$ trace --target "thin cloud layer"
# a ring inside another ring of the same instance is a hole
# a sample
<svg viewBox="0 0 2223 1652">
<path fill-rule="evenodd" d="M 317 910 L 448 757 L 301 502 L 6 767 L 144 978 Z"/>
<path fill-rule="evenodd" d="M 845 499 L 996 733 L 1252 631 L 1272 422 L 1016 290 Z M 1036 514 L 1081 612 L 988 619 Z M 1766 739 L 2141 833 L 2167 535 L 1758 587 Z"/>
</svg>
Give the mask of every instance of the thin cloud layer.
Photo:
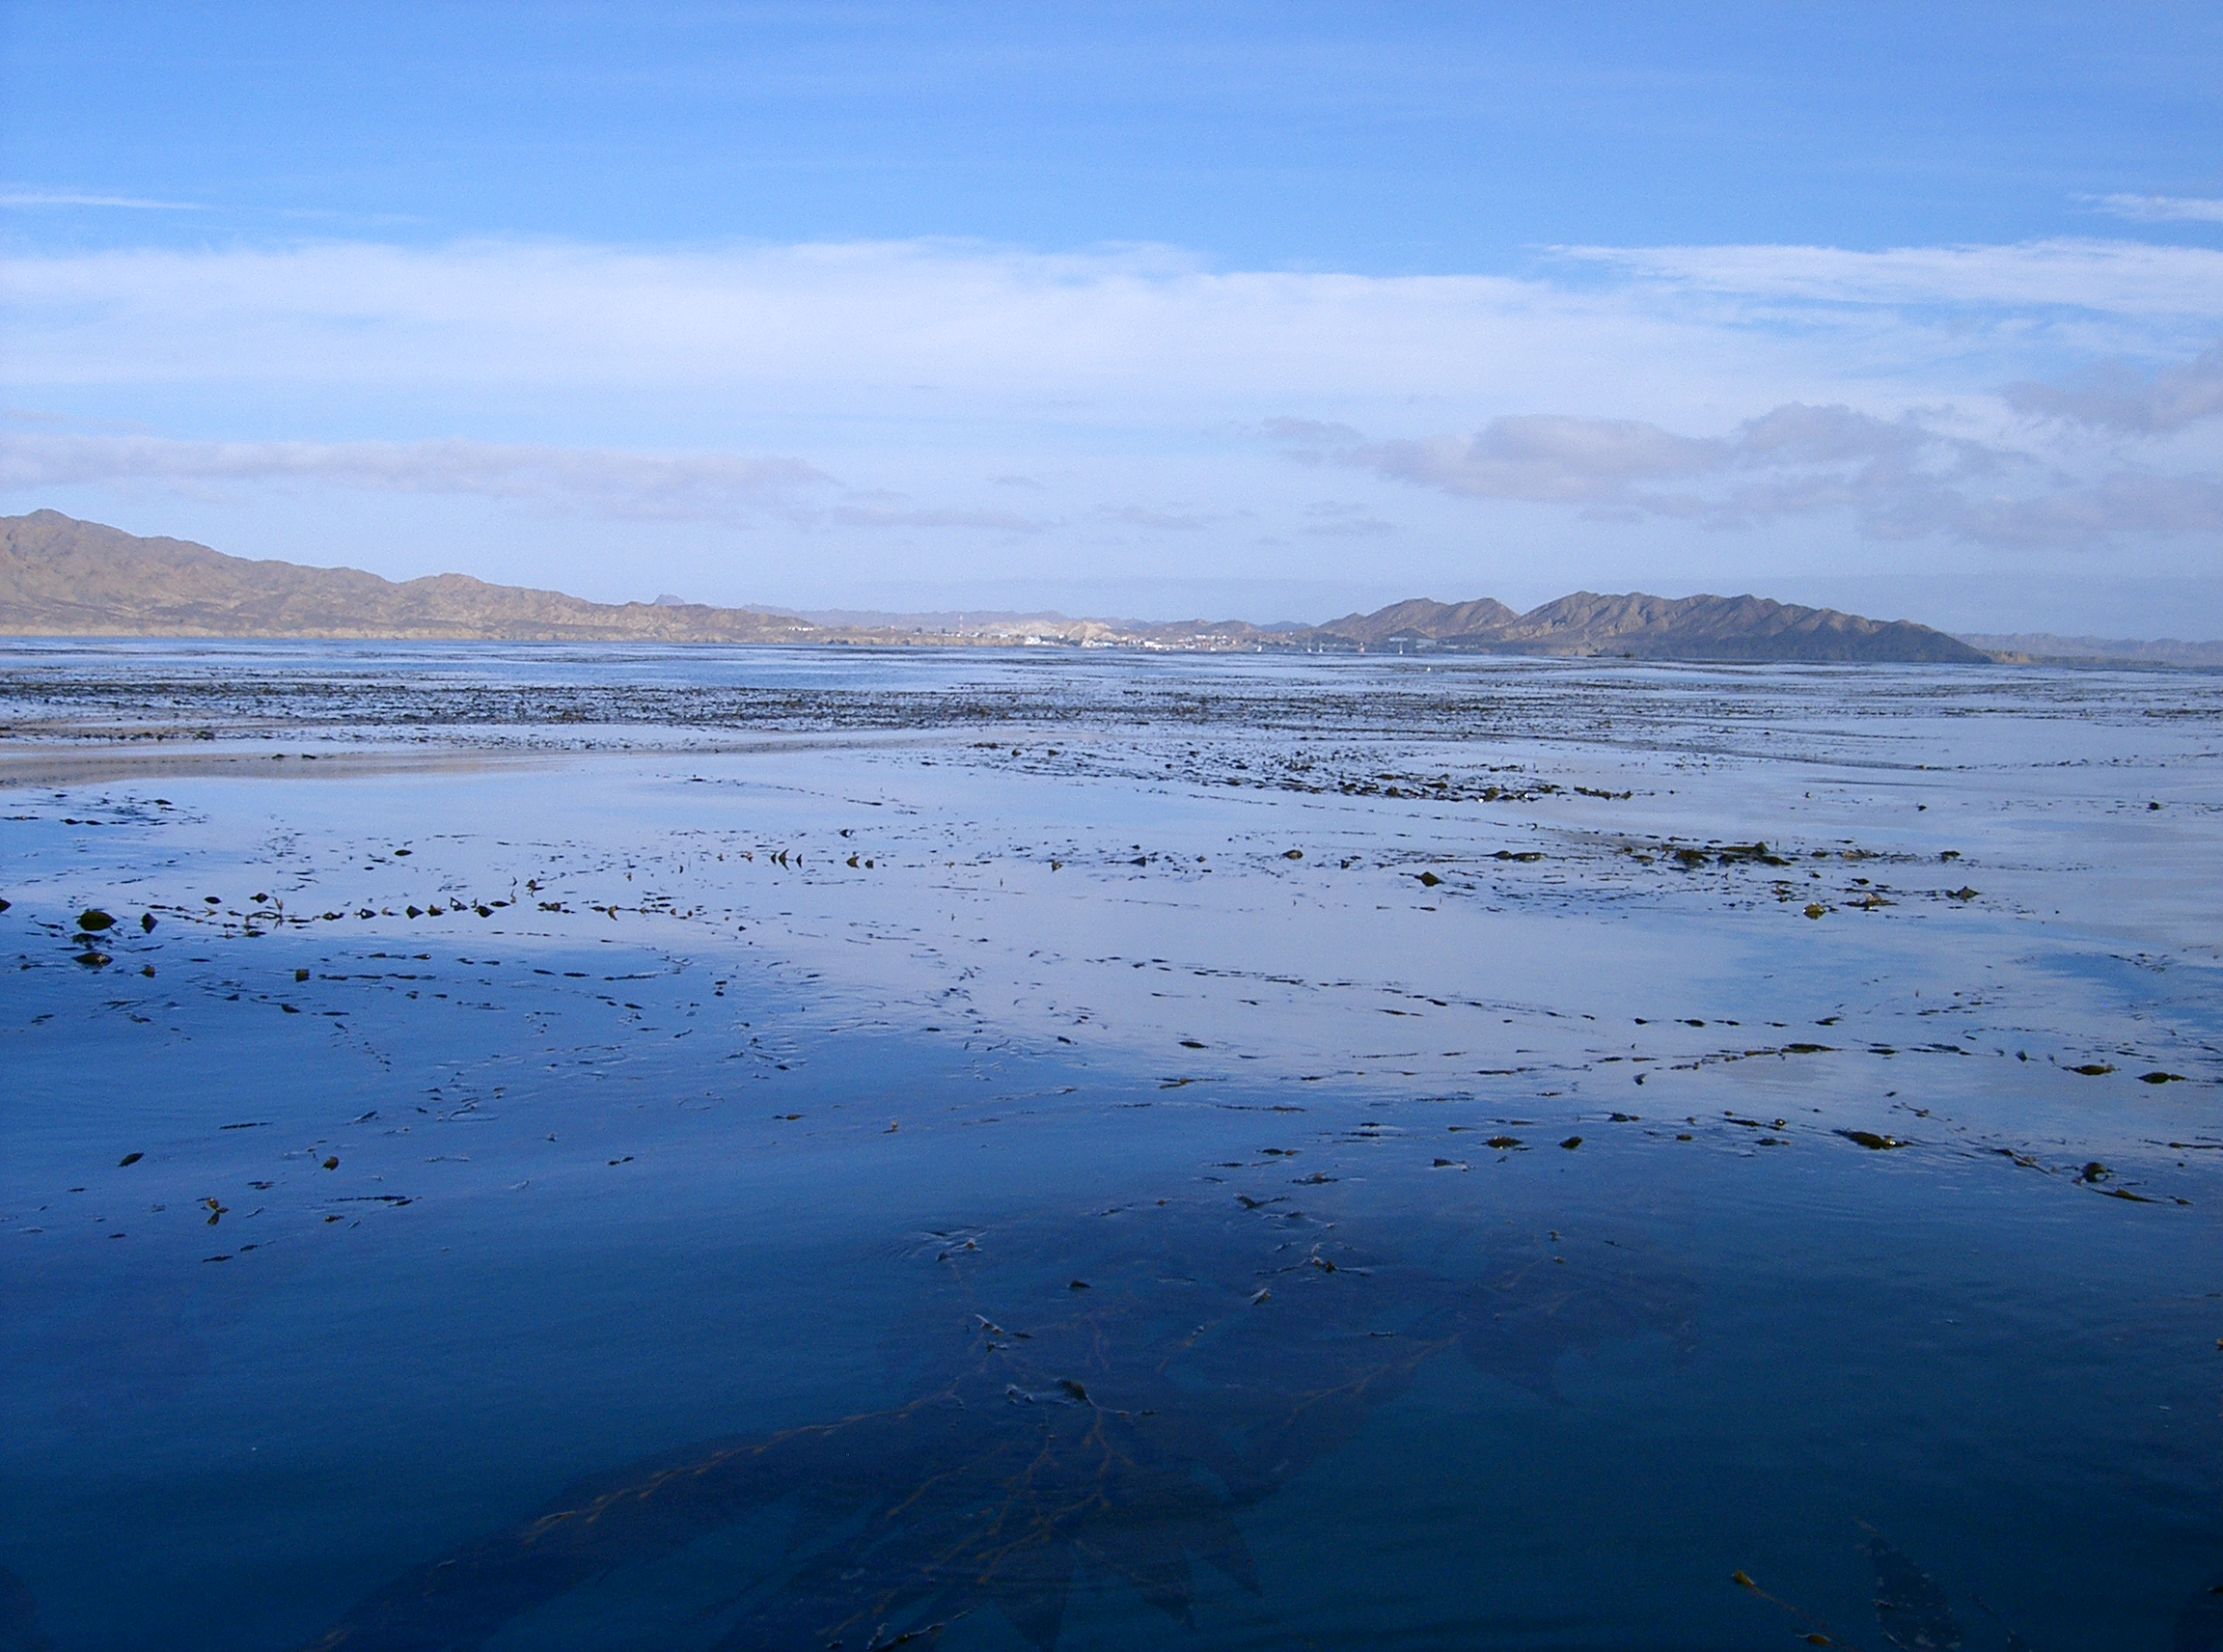
<svg viewBox="0 0 2223 1652">
<path fill-rule="evenodd" d="M 2150 318 L 2223 318 L 2223 251 L 2118 239 L 2062 237 L 2006 245 L 1976 244 L 1859 251 L 1822 246 L 1770 245 L 1625 248 L 1576 245 L 1553 249 L 1560 258 L 1640 280 L 1749 300 L 1852 306 L 2012 308 L 2025 311 L 2084 310 L 2097 315 Z"/>
<path fill-rule="evenodd" d="M 1253 398 L 1344 400 L 1553 390 L 1601 416 L 1659 417 L 1669 398 L 1785 375 L 1811 400 L 1892 359 L 1930 378 L 1962 359 L 2045 350 L 2021 312 L 2089 311 L 2077 340 L 2105 338 L 2116 354 L 2146 349 L 2188 319 L 2210 334 L 2223 326 L 2223 252 L 2120 240 L 1865 252 L 1807 247 L 1565 249 L 1580 279 L 1213 271 L 1162 248 L 1053 256 L 934 241 L 669 252 L 495 241 L 419 249 L 348 242 L 272 250 L 108 252 L 0 259 L 0 317 L 15 386 L 314 384 L 467 398 L 502 389 L 668 391 L 697 400 L 727 388 L 780 396 L 782 407 L 905 416 L 924 411 L 1028 418 L 1168 404 L 1259 416 Z"/>
<path fill-rule="evenodd" d="M 2115 216 L 2135 221 L 2191 221 L 2223 222 L 2223 199 L 2176 197 L 2159 195 L 2116 193 L 2093 198 L 2099 208 Z"/>
<path fill-rule="evenodd" d="M 1653 525 L 1652 542 L 1689 549 L 1794 518 L 1882 540 L 2067 548 L 2214 533 L 2223 369 L 2223 251 L 2089 238 L 1862 253 L 1824 247 L 1572 248 L 1537 275 L 1378 278 L 1317 272 L 1219 271 L 1164 247 L 1047 255 L 947 241 L 658 250 L 488 241 L 421 249 L 354 242 L 253 250 L 74 253 L 0 260 L 11 399 L 69 408 L 69 419 L 0 440 L 0 487 L 29 505 L 55 489 L 213 490 L 232 501 L 326 488 L 508 501 L 538 513 L 789 529 L 835 547 L 852 534 L 864 567 L 912 531 L 1008 553 L 1014 571 L 1054 556 L 1132 571 L 1240 564 L 1323 578 L 1364 553 L 1472 544 L 1476 525 L 1574 519 Z M 386 426 L 393 440 L 225 441 L 223 427 L 239 405 L 307 407 L 351 433 Z M 1330 511 L 1290 497 L 1262 427 L 1284 454 L 1373 484 Z M 424 440 L 406 427 L 424 409 L 471 439 Z M 173 411 L 162 435 L 117 433 L 151 406 Z"/>
<path fill-rule="evenodd" d="M 2113 361 L 2092 364 L 2062 384 L 2023 381 L 2003 386 L 2001 394 L 2009 405 L 2024 413 L 2066 420 L 2093 427 L 2148 435 L 2178 431 L 2201 420 L 2223 414 L 2223 344 L 2217 344 L 2191 361 L 2142 375 L 2127 362 Z"/>
<path fill-rule="evenodd" d="M 201 204 L 159 200 L 65 189 L 53 189 L 0 185 L 0 207 L 20 208 L 50 207 L 88 207 L 164 211 L 197 211 L 206 209 Z"/>
<path fill-rule="evenodd" d="M 1523 415 L 1499 417 L 1474 436 L 1388 441 L 1358 446 L 1337 454 L 1339 462 L 1358 464 L 1391 480 L 1434 486 L 1468 498 L 1587 504 L 1617 497 L 1636 482 L 1688 477 L 1717 469 L 1728 456 L 1729 447 L 1720 441 L 1684 437 L 1640 421 Z"/>
<path fill-rule="evenodd" d="M 790 511 L 790 518 L 806 528 L 827 522 L 849 527 L 892 529 L 939 529 L 983 531 L 1006 535 L 1029 536 L 1042 534 L 1057 526 L 1057 522 L 1004 510 L 944 507 L 936 508 L 879 505 L 839 505 L 821 511 Z"/>
<path fill-rule="evenodd" d="M 1527 416 L 1498 418 L 1472 435 L 1372 441 L 1346 427 L 1279 419 L 1268 427 L 1298 463 L 1337 465 L 1468 499 L 1572 505 L 1595 520 L 1674 519 L 1715 530 L 1749 528 L 1797 517 L 1842 512 L 1872 540 L 1906 540 L 1940 536 L 2002 550 L 2100 545 L 2122 535 L 2174 536 L 2223 532 L 2223 482 L 2214 477 L 2119 469 L 2075 482 L 2040 455 L 1938 430 L 1910 414 L 1887 421 L 1846 407 L 1786 403 L 1715 437 L 1690 437 L 1640 421 Z M 2192 404 L 2179 393 L 2170 407 Z"/>
<path fill-rule="evenodd" d="M 154 482 L 193 489 L 247 484 L 341 487 L 379 493 L 492 498 L 608 519 L 718 522 L 740 526 L 772 520 L 802 529 L 951 529 L 1034 536 L 1057 523 L 1005 510 L 922 505 L 897 492 L 841 490 L 835 478 L 799 458 L 725 453 L 645 454 L 623 451 L 448 440 L 403 443 L 200 442 L 153 437 L 29 433 L 0 437 L 0 488 L 28 489 Z"/>
<path fill-rule="evenodd" d="M 0 438 L 0 487 L 45 488 L 111 483 L 253 484 L 322 484 L 388 493 L 475 496 L 582 509 L 600 515 L 673 519 L 713 518 L 745 520 L 770 511 L 788 516 L 808 512 L 801 496 L 834 480 L 798 458 L 717 454 L 672 455 L 451 440 L 401 443 L 216 442 L 140 437 L 33 433 Z"/>
</svg>

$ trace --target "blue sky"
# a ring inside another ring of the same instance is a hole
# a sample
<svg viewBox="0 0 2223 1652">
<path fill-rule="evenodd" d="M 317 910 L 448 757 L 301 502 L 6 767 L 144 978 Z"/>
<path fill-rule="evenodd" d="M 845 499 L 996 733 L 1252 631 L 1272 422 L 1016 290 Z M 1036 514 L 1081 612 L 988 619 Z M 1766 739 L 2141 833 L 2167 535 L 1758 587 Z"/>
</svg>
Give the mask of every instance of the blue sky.
<svg viewBox="0 0 2223 1652">
<path fill-rule="evenodd" d="M 1308 619 L 1413 593 L 1533 602 L 1572 589 L 1749 590 L 1961 625 L 2223 635 L 2223 14 L 2211 7 L 737 6 L 89 6 L 5 2 L 0 18 L 0 509 L 44 506 L 255 554 L 415 574 L 446 568 L 605 595 L 881 607 L 1006 606 Z"/>
</svg>

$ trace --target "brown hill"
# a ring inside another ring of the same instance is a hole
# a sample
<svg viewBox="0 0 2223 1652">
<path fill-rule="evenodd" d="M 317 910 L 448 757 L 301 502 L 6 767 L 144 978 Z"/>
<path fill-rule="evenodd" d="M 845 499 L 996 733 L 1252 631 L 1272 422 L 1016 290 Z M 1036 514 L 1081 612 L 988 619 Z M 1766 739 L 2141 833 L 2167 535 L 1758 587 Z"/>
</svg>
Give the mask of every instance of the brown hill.
<svg viewBox="0 0 2223 1652">
<path fill-rule="evenodd" d="M 1416 599 L 1320 628 L 1368 647 L 1436 647 L 1451 651 L 1731 661 L 1979 662 L 1990 656 L 1941 632 L 1908 621 L 1879 621 L 1834 610 L 1784 604 L 1754 596 L 1665 598 L 1639 593 L 1607 596 L 1583 591 L 1521 615 L 1489 601 L 1447 605 Z"/>
<path fill-rule="evenodd" d="M 1496 599 L 1484 598 L 1456 604 L 1443 604 L 1425 599 L 1408 599 L 1366 615 L 1355 614 L 1321 625 L 1318 631 L 1345 637 L 1372 648 L 1398 639 L 1440 640 L 1476 634 L 1494 634 L 1520 618 L 1515 611 Z"/>
<path fill-rule="evenodd" d="M 1238 620 L 1158 623 L 1066 619 L 1060 616 L 917 616 L 943 623 L 817 625 L 795 616 L 663 601 L 614 605 L 450 574 L 395 583 L 364 571 L 234 558 L 185 540 L 141 537 L 47 510 L 0 519 L 0 634 L 747 643 L 846 643 L 915 646 L 1045 644 L 1226 651 L 1442 651 L 1735 661 L 1982 661 L 1987 653 L 1929 627 L 1745 597 L 1573 594 L 1522 615 L 1490 598 L 1451 604 L 1415 598 L 1315 627 L 1263 627 Z"/>
<path fill-rule="evenodd" d="M 490 584 L 450 573 L 396 583 L 367 572 L 235 558 L 185 540 L 140 537 L 47 509 L 0 520 L 0 631 L 19 634 L 722 642 L 806 641 L 817 628 L 791 618 L 697 605 L 598 604 L 552 592 Z"/>
<path fill-rule="evenodd" d="M 2035 660 L 2085 663 L 2120 662 L 2213 668 L 2223 666 L 2223 640 L 2201 641 L 2120 639 L 2041 633 L 1982 634 L 1962 634 L 1960 640 L 1997 655 L 2009 655 Z"/>
</svg>

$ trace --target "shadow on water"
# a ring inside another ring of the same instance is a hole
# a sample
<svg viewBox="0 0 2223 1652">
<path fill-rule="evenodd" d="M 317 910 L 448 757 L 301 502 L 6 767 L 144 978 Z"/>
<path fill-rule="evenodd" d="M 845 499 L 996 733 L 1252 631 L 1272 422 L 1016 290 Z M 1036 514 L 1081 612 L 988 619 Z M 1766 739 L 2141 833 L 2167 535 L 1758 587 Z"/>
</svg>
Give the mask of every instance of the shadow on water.
<svg viewBox="0 0 2223 1652">
<path fill-rule="evenodd" d="M 929 1643 L 958 1618 L 990 1608 L 1035 1647 L 1055 1647 L 1076 1582 L 1114 1580 L 1174 1621 L 1191 1622 L 1200 1562 L 1255 1595 L 1262 1585 L 1237 1516 L 1350 1442 L 1427 1360 L 1455 1350 L 1485 1371 L 1556 1400 L 1551 1369 L 1567 1352 L 1643 1335 L 1680 1346 L 1698 1304 L 1690 1282 L 1633 1250 L 1587 1262 L 1545 1247 L 1506 1244 L 1459 1276 L 1363 1250 L 1344 1230 L 1274 1201 L 1220 1220 L 1155 1206 L 1115 1214 L 1116 1240 L 1079 1252 L 1071 1234 L 955 1230 L 919 1235 L 910 1261 L 923 1272 L 920 1308 L 888 1342 L 910 1396 L 888 1409 L 777 1432 L 704 1442 L 573 1482 L 528 1521 L 425 1562 L 373 1592 L 311 1645 L 331 1652 L 425 1652 L 480 1647 L 516 1619 L 616 1569 L 649 1563 L 769 1511 L 785 1511 L 790 1532 L 774 1571 L 705 1610 L 719 1645 L 872 1648 Z"/>
</svg>

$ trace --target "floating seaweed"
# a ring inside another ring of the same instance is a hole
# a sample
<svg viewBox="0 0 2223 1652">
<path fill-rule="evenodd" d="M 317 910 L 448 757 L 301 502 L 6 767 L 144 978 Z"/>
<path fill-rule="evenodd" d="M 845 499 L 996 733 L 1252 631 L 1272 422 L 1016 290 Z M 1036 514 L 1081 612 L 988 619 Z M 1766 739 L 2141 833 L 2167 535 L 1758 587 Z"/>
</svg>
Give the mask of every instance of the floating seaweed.
<svg viewBox="0 0 2223 1652">
<path fill-rule="evenodd" d="M 1113 1580 L 1172 1619 L 1193 1621 L 1200 1563 L 1256 1594 L 1261 1584 L 1237 1516 L 1339 1447 L 1431 1358 L 1456 1348 L 1478 1367 L 1556 1402 L 1553 1369 L 1566 1352 L 1647 1334 L 1686 1339 L 1696 1295 L 1684 1277 L 1620 1246 L 1602 1259 L 1531 1246 L 1501 1249 L 1471 1278 L 1454 1278 L 1358 1251 L 1338 1228 L 1253 1201 L 1221 1219 L 1160 1224 L 1114 1255 L 1090 1257 L 1091 1288 L 1071 1288 L 1071 1231 L 1045 1241 L 927 1234 L 916 1253 L 937 1271 L 926 1306 L 889 1343 L 915 1382 L 905 1403 L 828 1422 L 701 1443 L 573 1482 L 526 1522 L 418 1565 L 363 1600 L 311 1646 L 321 1652 L 460 1652 L 616 1567 L 648 1563 L 768 1510 L 786 1510 L 792 1526 L 777 1577 L 739 1581 L 719 1645 L 876 1648 L 934 1640 L 950 1621 L 991 1607 L 1036 1648 L 1056 1646 L 1071 1590 L 1083 1577 Z"/>
</svg>

